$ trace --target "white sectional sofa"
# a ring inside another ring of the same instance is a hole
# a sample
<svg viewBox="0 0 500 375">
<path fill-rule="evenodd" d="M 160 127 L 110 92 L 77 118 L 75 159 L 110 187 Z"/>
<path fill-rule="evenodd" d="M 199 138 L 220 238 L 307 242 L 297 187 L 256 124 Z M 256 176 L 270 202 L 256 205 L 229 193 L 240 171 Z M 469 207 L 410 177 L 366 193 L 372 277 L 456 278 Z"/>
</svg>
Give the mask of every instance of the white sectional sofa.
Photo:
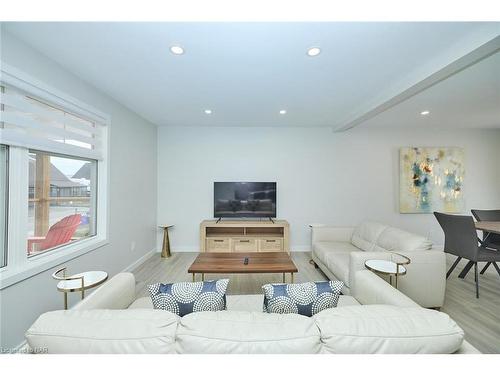
<svg viewBox="0 0 500 375">
<path fill-rule="evenodd" d="M 356 271 L 365 269 L 365 261 L 371 259 L 391 259 L 391 252 L 401 254 L 411 259 L 411 263 L 406 266 L 407 274 L 398 278 L 398 289 L 413 300 L 423 307 L 438 308 L 443 306 L 446 282 L 446 262 L 445 255 L 442 249 L 433 248 L 432 243 L 424 237 L 382 224 L 373 222 L 365 222 L 356 227 L 335 227 L 317 224 L 312 225 L 312 259 L 330 279 L 343 281 L 345 286 L 342 292 L 350 295 L 355 282 L 353 276 Z"/>
<path fill-rule="evenodd" d="M 463 340 L 463 330 L 446 314 L 433 310 L 424 309 L 369 271 L 365 270 L 355 273 L 356 287 L 351 296 L 340 296 L 338 307 L 322 311 L 311 318 L 295 314 L 270 314 L 262 312 L 263 295 L 227 295 L 227 311 L 191 313 L 181 318 L 167 311 L 153 309 L 149 297 L 135 298 L 135 277 L 129 273 L 118 274 L 69 311 L 54 311 L 42 314 L 26 333 L 28 346 L 36 351 L 41 349 L 50 353 L 281 353 L 285 354 L 298 353 L 479 353 L 476 349 Z"/>
</svg>

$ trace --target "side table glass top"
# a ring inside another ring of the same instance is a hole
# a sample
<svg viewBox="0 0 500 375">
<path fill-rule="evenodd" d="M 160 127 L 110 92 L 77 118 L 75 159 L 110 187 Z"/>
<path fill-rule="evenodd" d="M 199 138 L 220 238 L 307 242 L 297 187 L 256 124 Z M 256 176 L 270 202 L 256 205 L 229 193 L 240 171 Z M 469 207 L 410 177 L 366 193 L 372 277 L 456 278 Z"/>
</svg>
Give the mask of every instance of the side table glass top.
<svg viewBox="0 0 500 375">
<path fill-rule="evenodd" d="M 402 275 L 406 274 L 406 269 L 403 265 L 399 265 L 394 262 L 386 260 L 381 260 L 375 259 L 373 260 L 367 260 L 365 263 L 366 268 L 370 269 L 370 270 L 388 275 Z"/>
<path fill-rule="evenodd" d="M 84 290 L 92 288 L 101 284 L 108 279 L 108 275 L 105 271 L 87 271 L 79 274 L 71 275 L 71 277 L 79 277 L 83 276 L 84 282 Z M 74 280 L 61 280 L 57 285 L 57 290 L 64 292 L 82 291 L 82 285 L 81 279 L 76 279 Z"/>
</svg>

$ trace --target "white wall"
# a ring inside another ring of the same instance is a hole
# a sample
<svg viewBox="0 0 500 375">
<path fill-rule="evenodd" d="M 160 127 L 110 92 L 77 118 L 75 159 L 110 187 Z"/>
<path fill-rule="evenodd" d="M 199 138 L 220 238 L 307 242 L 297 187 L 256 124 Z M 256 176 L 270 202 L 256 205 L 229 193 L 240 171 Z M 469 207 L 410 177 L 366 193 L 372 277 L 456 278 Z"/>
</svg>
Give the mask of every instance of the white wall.
<svg viewBox="0 0 500 375">
<path fill-rule="evenodd" d="M 1 58 L 4 62 L 20 69 L 39 80 L 111 115 L 112 119 L 110 135 L 110 153 L 109 208 L 110 212 L 109 245 L 105 246 L 66 263 L 69 272 L 74 273 L 89 270 L 105 270 L 112 276 L 124 269 L 155 248 L 156 234 L 157 185 L 156 174 L 157 170 L 156 127 L 94 88 L 90 86 L 55 63 L 7 33 L 3 32 L 1 36 Z M 0 291 L 0 321 L 1 325 L 0 348 L 11 348 L 23 341 L 25 331 L 41 313 L 62 308 L 63 298 L 62 294 L 56 290 L 56 282 L 51 279 L 51 269 Z M 78 299 L 77 293 L 72 293 L 70 303 L 75 303 Z M 136 244 L 135 251 L 130 250 L 132 241 Z"/>
<path fill-rule="evenodd" d="M 170 237 L 173 251 L 197 251 L 199 247 L 199 222 L 213 216 L 213 181 L 277 181 L 278 217 L 289 221 L 291 226 L 291 250 L 305 250 L 310 248 L 309 223 L 327 223 L 337 225 L 355 225 L 366 219 L 376 220 L 427 236 L 437 243 L 442 243 L 442 232 L 433 216 L 428 214 L 399 214 L 399 148 L 403 146 L 460 146 L 466 149 L 466 172 L 465 191 L 467 208 L 500 208 L 500 130 L 445 130 L 439 131 L 375 130 L 356 128 L 344 133 L 335 133 L 325 128 L 177 128 L 160 127 L 158 142 L 158 217 L 160 222 L 170 222 L 175 224 Z"/>
</svg>

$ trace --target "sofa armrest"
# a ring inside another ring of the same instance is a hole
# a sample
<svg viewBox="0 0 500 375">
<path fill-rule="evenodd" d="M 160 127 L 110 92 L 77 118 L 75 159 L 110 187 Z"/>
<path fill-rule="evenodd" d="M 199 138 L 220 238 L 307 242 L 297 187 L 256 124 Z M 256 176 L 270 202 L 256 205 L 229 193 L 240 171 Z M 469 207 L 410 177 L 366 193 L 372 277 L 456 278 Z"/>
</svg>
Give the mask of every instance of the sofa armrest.
<svg viewBox="0 0 500 375">
<path fill-rule="evenodd" d="M 398 289 L 417 303 L 423 307 L 435 308 L 443 306 L 446 283 L 446 261 L 444 251 L 437 249 L 431 250 L 424 250 L 401 252 L 396 253 L 406 256 L 411 260 L 410 264 L 405 265 L 407 272 L 404 276 L 398 277 Z M 391 260 L 391 256 L 396 255 L 388 251 L 382 252 L 366 252 L 352 252 L 350 256 L 349 275 L 351 288 L 355 287 L 356 281 L 354 276 L 357 271 L 366 269 L 364 264 L 366 260 L 373 259 Z"/>
<path fill-rule="evenodd" d="M 368 270 L 359 270 L 354 273 L 355 285 L 351 290 L 354 298 L 363 305 L 376 304 L 382 304 L 406 307 L 415 307 L 419 306 L 415 302 L 393 287 L 381 278 L 376 275 L 372 272 Z"/>
<path fill-rule="evenodd" d="M 113 309 L 127 309 L 135 299 L 135 278 L 132 273 L 124 272 L 116 275 L 74 306 L 71 310 Z"/>
<path fill-rule="evenodd" d="M 312 230 L 312 242 L 313 244 L 320 241 L 329 241 L 350 242 L 354 228 L 352 227 L 339 227 L 331 226 L 320 224 L 311 224 L 310 226 Z"/>
<path fill-rule="evenodd" d="M 425 250 L 401 252 L 399 253 L 411 259 L 411 263 L 405 266 L 407 269 L 407 274 L 398 279 L 398 286 L 401 291 L 412 298 L 416 302 L 424 307 L 434 308 L 443 306 L 444 302 L 446 283 L 446 255 L 441 249 L 433 249 L 431 250 Z"/>
<path fill-rule="evenodd" d="M 356 251 L 350 253 L 349 270 L 349 284 L 352 289 L 356 282 L 355 276 L 357 271 L 364 270 L 368 270 L 365 266 L 365 261 L 374 259 L 385 260 L 391 260 L 391 253 L 386 251 Z"/>
</svg>

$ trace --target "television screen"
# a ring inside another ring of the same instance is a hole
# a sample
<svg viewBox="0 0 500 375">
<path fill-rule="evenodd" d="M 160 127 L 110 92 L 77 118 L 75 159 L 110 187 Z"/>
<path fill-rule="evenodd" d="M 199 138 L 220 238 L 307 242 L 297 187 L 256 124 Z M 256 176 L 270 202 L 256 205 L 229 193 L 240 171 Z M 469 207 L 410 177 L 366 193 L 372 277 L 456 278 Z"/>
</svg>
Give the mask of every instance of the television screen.
<svg viewBox="0 0 500 375">
<path fill-rule="evenodd" d="M 239 217 L 243 218 L 258 217 L 276 217 L 276 182 L 214 182 L 214 217 L 218 218 L 225 217 Z"/>
</svg>

